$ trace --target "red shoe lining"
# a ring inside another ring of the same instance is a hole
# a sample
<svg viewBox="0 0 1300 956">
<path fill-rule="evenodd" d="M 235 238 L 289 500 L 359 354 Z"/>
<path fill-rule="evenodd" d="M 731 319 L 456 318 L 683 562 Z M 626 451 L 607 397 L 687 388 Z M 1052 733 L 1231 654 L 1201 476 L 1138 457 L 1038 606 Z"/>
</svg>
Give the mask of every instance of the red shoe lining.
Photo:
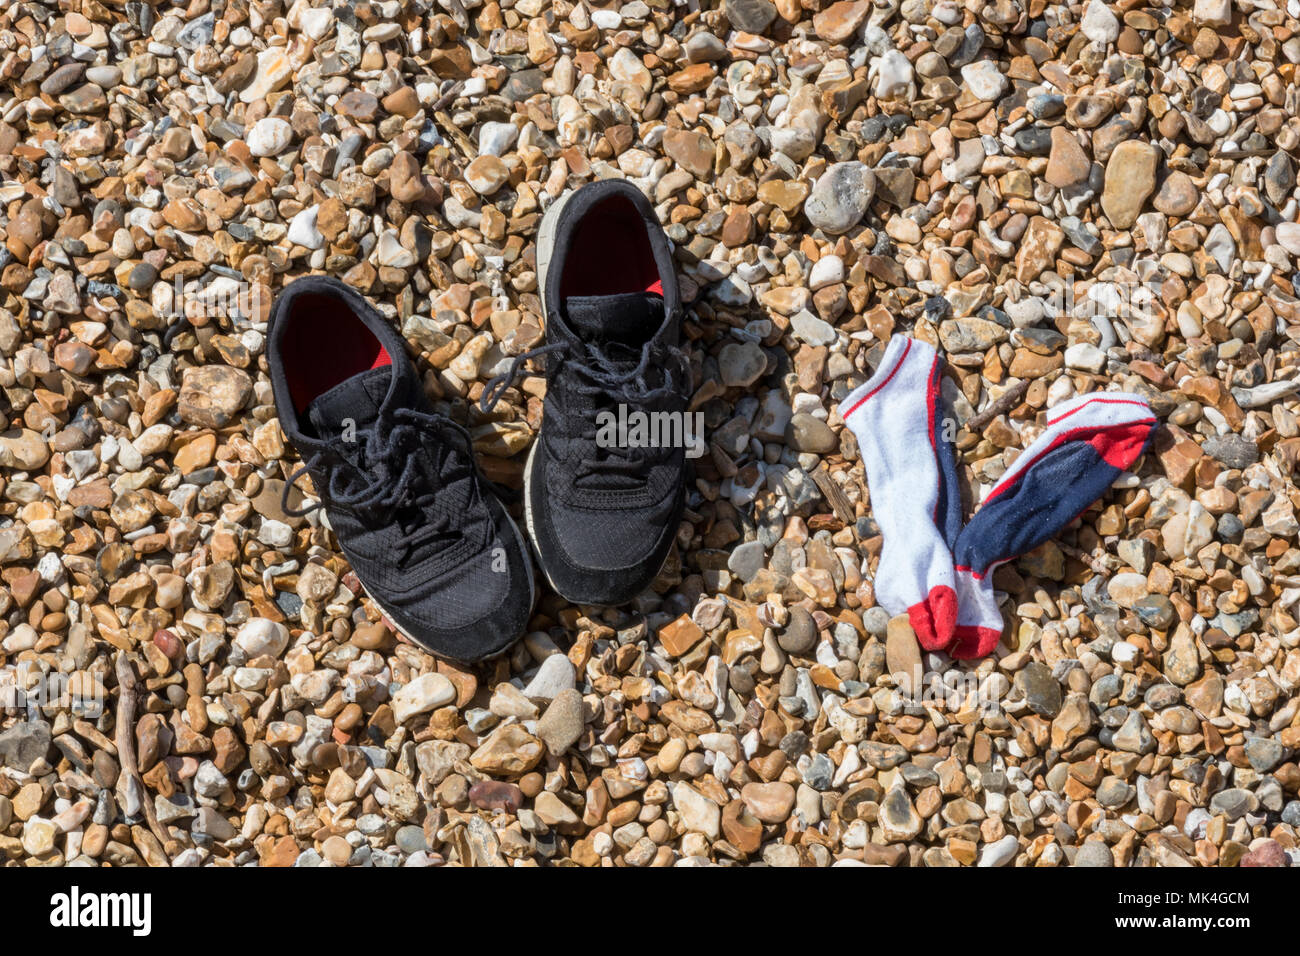
<svg viewBox="0 0 1300 956">
<path fill-rule="evenodd" d="M 318 396 L 351 377 L 367 370 L 393 364 L 391 357 L 376 337 L 342 302 L 326 296 L 304 295 L 294 303 L 282 341 L 281 349 L 286 377 L 295 408 L 301 414 Z"/>
</svg>

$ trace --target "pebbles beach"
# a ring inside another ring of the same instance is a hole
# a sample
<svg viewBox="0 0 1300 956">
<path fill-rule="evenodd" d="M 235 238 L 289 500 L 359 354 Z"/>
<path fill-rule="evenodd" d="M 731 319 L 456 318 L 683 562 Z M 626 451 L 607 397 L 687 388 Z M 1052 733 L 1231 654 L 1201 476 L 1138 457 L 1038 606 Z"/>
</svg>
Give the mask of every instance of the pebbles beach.
<svg viewBox="0 0 1300 956">
<path fill-rule="evenodd" d="M 0 860 L 7 865 L 483 865 L 1288 866 L 1300 860 L 1300 621 L 1298 154 L 1300 150 L 1300 1 L 1051 3 L 1041 0 L 635 0 L 598 7 L 566 0 L 295 0 L 16 0 L 0 7 L 0 748 Z M 486 417 L 475 405 L 487 381 L 543 337 L 535 252 L 541 213 L 567 189 L 618 175 L 650 195 L 676 250 L 706 455 L 698 459 L 675 549 L 650 592 L 620 610 L 575 607 L 544 591 L 526 637 L 504 658 L 471 669 L 449 665 L 398 639 L 366 597 L 319 517 L 290 517 L 279 500 L 297 460 L 277 425 L 264 358 L 266 313 L 283 283 L 310 272 L 334 274 L 370 297 L 408 340 L 431 397 L 470 431 L 486 475 L 515 489 L 541 414 L 544 379 L 528 375 Z M 858 454 L 837 403 L 871 373 L 893 334 L 938 345 L 969 511 L 1066 398 L 1103 388 L 1141 393 L 1162 421 L 1154 451 L 1059 537 L 995 573 L 1007 627 L 997 653 L 973 664 L 922 653 L 908 625 L 876 606 L 871 576 L 881 547 Z"/>
</svg>

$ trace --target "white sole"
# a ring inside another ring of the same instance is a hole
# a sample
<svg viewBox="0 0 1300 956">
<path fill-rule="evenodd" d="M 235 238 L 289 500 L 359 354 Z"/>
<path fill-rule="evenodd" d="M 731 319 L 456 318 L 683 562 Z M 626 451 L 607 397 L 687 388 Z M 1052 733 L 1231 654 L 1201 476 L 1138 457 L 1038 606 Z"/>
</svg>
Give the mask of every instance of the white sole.
<svg viewBox="0 0 1300 956">
<path fill-rule="evenodd" d="M 561 211 L 576 191 L 572 190 L 564 193 L 546 211 L 539 229 L 537 245 L 537 265 L 538 287 L 542 292 L 543 331 L 549 319 L 546 313 L 546 281 Z M 534 526 L 531 502 L 531 474 L 534 456 L 539 444 L 540 431 L 531 446 L 526 461 L 524 475 L 524 515 L 531 545 L 539 567 L 551 590 L 570 603 L 575 603 L 557 588 L 545 566 L 536 543 L 537 537 Z"/>
<path fill-rule="evenodd" d="M 575 601 L 562 593 L 553 580 L 547 570 L 539 549 L 536 543 L 537 537 L 534 526 L 531 505 L 531 473 L 533 462 L 533 457 L 538 447 L 538 443 L 536 439 L 530 449 L 526 462 L 524 476 L 524 516 L 533 553 L 536 558 L 536 562 L 552 591 L 568 602 L 574 604 L 587 603 Z"/>
<path fill-rule="evenodd" d="M 503 509 L 503 513 L 518 543 L 523 556 L 523 562 L 527 576 L 529 589 L 529 614 L 530 618 L 537 601 L 537 592 L 530 554 L 530 549 L 513 518 Z M 400 626 L 392 613 L 373 594 L 358 576 L 358 580 L 365 594 L 381 613 L 394 630 L 416 645 L 438 656 L 438 652 L 429 648 L 425 642 L 415 637 Z M 480 660 L 491 659 L 507 651 L 517 642 L 518 638 L 501 650 Z"/>
</svg>

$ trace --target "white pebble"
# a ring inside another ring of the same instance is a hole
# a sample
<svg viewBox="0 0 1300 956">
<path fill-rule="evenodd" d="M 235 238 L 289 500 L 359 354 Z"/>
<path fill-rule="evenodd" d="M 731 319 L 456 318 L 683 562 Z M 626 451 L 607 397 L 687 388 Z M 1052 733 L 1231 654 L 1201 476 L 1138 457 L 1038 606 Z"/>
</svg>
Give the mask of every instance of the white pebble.
<svg viewBox="0 0 1300 956">
<path fill-rule="evenodd" d="M 276 117 L 267 117 L 256 122 L 247 135 L 247 144 L 251 155 L 259 157 L 267 157 L 277 155 L 285 150 L 292 141 L 293 133 L 292 128 L 286 120 Z"/>
</svg>

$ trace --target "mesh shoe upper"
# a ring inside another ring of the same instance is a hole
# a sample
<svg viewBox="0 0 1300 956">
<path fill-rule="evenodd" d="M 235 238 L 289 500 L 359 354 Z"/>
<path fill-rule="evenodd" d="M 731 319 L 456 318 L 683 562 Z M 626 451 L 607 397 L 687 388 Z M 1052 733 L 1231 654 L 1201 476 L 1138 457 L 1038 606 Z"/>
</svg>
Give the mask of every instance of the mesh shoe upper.
<svg viewBox="0 0 1300 956">
<path fill-rule="evenodd" d="M 531 575 L 517 531 L 476 470 L 469 438 L 463 429 L 431 409 L 399 337 L 363 299 L 333 280 L 313 278 L 295 281 L 278 300 L 272 316 L 268 355 L 281 425 L 302 456 L 321 500 L 340 544 L 370 595 L 401 630 L 433 651 L 465 661 L 500 652 L 522 632 L 532 601 Z M 356 325 L 372 336 L 388 361 L 369 357 L 370 344 L 351 330 L 343 335 L 352 346 L 352 357 L 331 355 L 331 327 Z M 305 350 L 297 326 L 315 329 Z M 340 374 L 343 378 L 317 394 L 312 393 Z M 331 363 L 339 365 L 329 377 L 319 371 Z"/>
<path fill-rule="evenodd" d="M 589 185 L 572 196 L 561 211 L 544 289 L 547 317 L 546 374 L 548 385 L 541 432 L 530 464 L 528 506 L 533 539 L 549 578 L 564 597 L 583 603 L 620 604 L 643 590 L 655 576 L 672 542 L 682 508 L 685 465 L 682 425 L 690 384 L 690 367 L 679 347 L 680 301 L 667 242 L 648 202 L 632 185 L 614 179 Z"/>
</svg>

